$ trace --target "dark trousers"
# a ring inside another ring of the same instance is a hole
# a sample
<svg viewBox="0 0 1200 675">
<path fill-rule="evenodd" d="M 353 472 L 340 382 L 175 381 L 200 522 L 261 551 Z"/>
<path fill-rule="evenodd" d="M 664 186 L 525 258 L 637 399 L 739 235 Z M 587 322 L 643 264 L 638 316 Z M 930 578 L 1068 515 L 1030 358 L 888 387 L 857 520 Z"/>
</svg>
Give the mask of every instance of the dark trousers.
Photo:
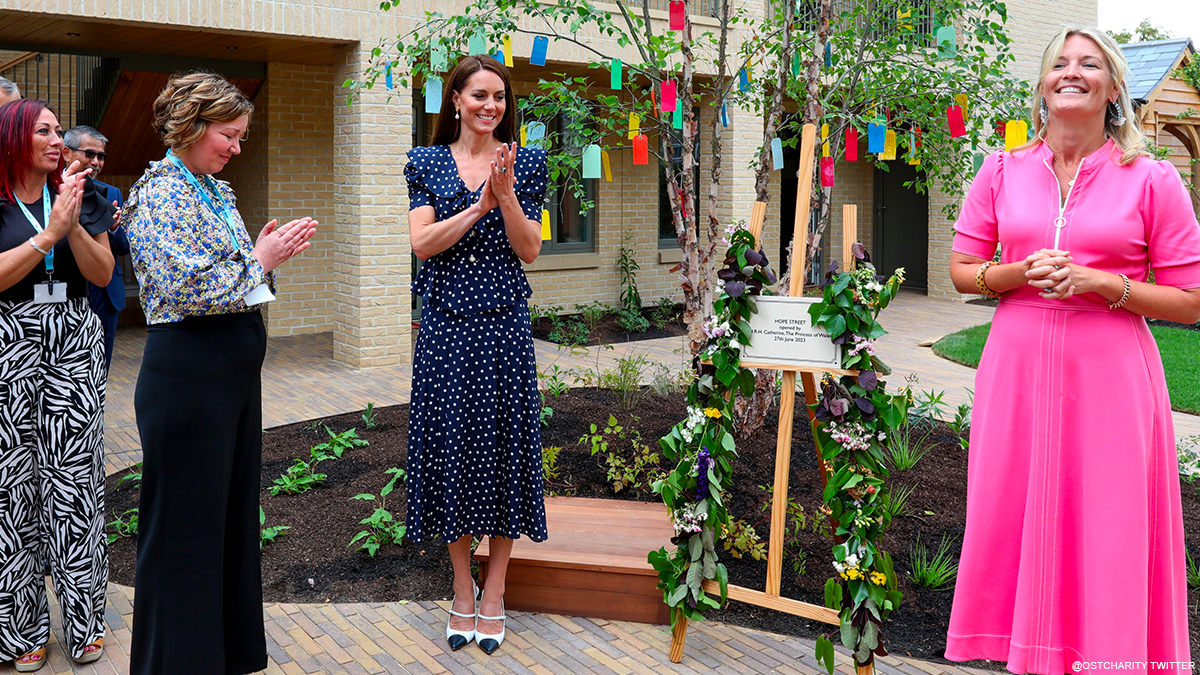
<svg viewBox="0 0 1200 675">
<path fill-rule="evenodd" d="M 130 675 L 242 675 L 267 668 L 262 600 L 258 516 L 261 463 L 261 371 L 267 338 L 260 313 L 256 312 L 188 318 L 178 323 L 150 326 L 134 401 L 144 457 L 139 516 L 139 533 Z"/>
</svg>

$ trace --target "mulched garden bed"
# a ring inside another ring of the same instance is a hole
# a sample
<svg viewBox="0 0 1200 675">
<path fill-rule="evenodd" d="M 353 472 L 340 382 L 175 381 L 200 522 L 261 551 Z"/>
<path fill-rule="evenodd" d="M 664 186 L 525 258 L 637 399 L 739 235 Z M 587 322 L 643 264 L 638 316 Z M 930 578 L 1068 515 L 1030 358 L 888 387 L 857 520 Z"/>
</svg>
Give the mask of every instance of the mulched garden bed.
<svg viewBox="0 0 1200 675">
<path fill-rule="evenodd" d="M 601 318 L 593 330 L 588 331 L 579 314 L 559 314 L 557 326 L 550 316 L 537 316 L 531 321 L 534 338 L 567 345 L 588 345 L 611 344 L 683 336 L 688 332 L 682 318 L 683 306 L 676 304 L 672 313 L 664 314 L 656 307 L 644 307 L 640 312 L 647 322 L 646 330 L 639 332 L 626 331 L 621 325 L 619 318 L 615 313 L 608 313 Z M 587 341 L 582 339 L 586 333 Z"/>
<path fill-rule="evenodd" d="M 324 484 L 304 494 L 270 497 L 268 488 L 296 457 L 308 457 L 310 447 L 329 438 L 322 426 L 305 423 L 275 428 L 264 433 L 262 501 L 267 525 L 288 525 L 292 528 L 263 549 L 264 599 L 283 602 L 368 602 L 447 599 L 453 583 L 444 541 L 428 540 L 421 544 L 385 545 L 374 558 L 347 546 L 376 503 L 351 500 L 357 493 L 377 493 L 387 480 L 385 469 L 406 466 L 407 405 L 376 410 L 377 427 L 367 430 L 358 412 L 320 420 L 338 433 L 354 426 L 369 445 L 348 451 L 342 459 L 321 462 L 319 471 L 328 475 Z M 893 474 L 895 489 L 914 485 L 909 516 L 897 518 L 881 544 L 895 559 L 904 601 L 885 626 L 885 644 L 892 653 L 942 661 L 953 593 L 952 586 L 937 592 L 913 586 L 907 579 L 909 552 L 919 534 L 928 547 L 936 548 L 944 534 L 954 540 L 953 553 L 960 549 L 965 520 L 967 457 L 950 428 L 939 424 L 931 435 L 929 452 L 914 469 Z M 544 437 L 545 445 L 560 447 L 557 479 L 547 484 L 547 494 L 658 501 L 648 490 L 627 489 L 614 494 L 602 457 L 577 442 L 593 423 L 603 427 L 611 413 L 657 450 L 657 439 L 685 414 L 683 395 L 660 398 L 647 390 L 636 408 L 636 419 L 618 409 L 615 392 L 579 387 L 545 403 L 555 409 Z M 736 465 L 729 513 L 753 525 L 764 543 L 769 536 L 766 487 L 773 481 L 777 411 L 772 411 L 767 430 L 739 443 L 740 462 Z M 829 543 L 809 528 L 788 541 L 782 590 L 784 596 L 821 604 L 826 580 L 831 573 Z M 820 481 L 803 406 L 796 406 L 789 495 L 812 516 L 820 502 Z M 711 619 L 775 632 L 811 637 L 835 628 L 733 601 L 725 610 L 711 613 Z M 764 585 L 767 562 L 721 554 L 732 583 L 758 589 Z M 110 546 L 111 580 L 128 586 L 133 584 L 135 549 L 133 538 L 120 539 Z M 1200 552 L 1200 496 L 1195 486 L 1184 483 L 1183 503 L 1189 551 Z M 107 478 L 108 512 L 118 514 L 136 505 L 137 491 L 130 481 L 118 487 L 123 472 Z M 1192 651 L 1200 644 L 1200 591 L 1189 591 Z M 386 504 L 401 522 L 405 509 L 405 489 L 399 483 Z M 804 574 L 794 574 L 793 566 L 799 553 L 804 555 Z M 977 662 L 977 666 L 999 668 L 999 664 Z"/>
</svg>

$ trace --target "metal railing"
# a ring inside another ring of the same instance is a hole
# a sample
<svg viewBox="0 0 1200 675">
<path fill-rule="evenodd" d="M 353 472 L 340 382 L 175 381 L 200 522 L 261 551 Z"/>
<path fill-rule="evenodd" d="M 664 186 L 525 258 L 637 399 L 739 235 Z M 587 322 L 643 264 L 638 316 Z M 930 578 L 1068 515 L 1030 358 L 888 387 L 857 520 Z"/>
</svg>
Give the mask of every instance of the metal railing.
<svg viewBox="0 0 1200 675">
<path fill-rule="evenodd" d="M 0 65 L 0 75 L 15 83 L 26 98 L 41 98 L 51 104 L 58 113 L 60 125 L 65 129 L 81 124 L 98 127 L 114 90 L 119 74 L 119 59 L 96 56 L 27 52 Z"/>
</svg>

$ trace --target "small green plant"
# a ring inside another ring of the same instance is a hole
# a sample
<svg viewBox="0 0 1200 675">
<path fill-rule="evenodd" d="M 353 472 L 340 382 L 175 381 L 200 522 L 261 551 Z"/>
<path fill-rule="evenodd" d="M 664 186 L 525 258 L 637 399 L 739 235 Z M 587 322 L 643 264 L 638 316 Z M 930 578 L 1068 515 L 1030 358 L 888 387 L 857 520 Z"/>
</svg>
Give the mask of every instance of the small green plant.
<svg viewBox="0 0 1200 675">
<path fill-rule="evenodd" d="M 766 543 L 761 540 L 754 527 L 750 525 L 741 519 L 731 519 L 728 526 L 722 525 L 720 536 L 724 549 L 734 557 L 740 559 L 747 556 L 755 560 L 762 560 L 766 558 L 767 552 Z"/>
<path fill-rule="evenodd" d="M 1200 566 L 1198 566 L 1196 561 L 1193 557 L 1191 551 L 1186 551 L 1186 577 L 1189 588 L 1194 589 L 1200 588 Z"/>
<path fill-rule="evenodd" d="M 618 319 L 618 323 L 622 330 L 628 333 L 636 333 L 638 334 L 646 332 L 650 326 L 649 320 L 645 318 L 640 309 L 628 307 L 624 307 L 617 312 Z"/>
<path fill-rule="evenodd" d="M 968 388 L 968 401 L 957 406 L 954 419 L 948 423 L 957 436 L 961 448 L 966 451 L 969 447 L 969 437 L 973 404 L 973 391 Z"/>
<path fill-rule="evenodd" d="M 142 470 L 143 462 L 138 462 L 127 474 L 120 479 L 115 487 L 120 488 L 125 482 L 132 482 L 134 483 L 133 487 L 140 488 L 140 484 L 143 476 Z"/>
<path fill-rule="evenodd" d="M 622 289 L 620 295 L 620 304 L 622 309 L 635 311 L 640 313 L 642 303 L 636 280 L 636 273 L 640 268 L 635 257 L 635 250 L 632 245 L 633 233 L 628 231 L 623 236 L 618 261 L 621 278 Z"/>
<path fill-rule="evenodd" d="M 310 450 L 310 460 L 296 459 L 283 475 L 274 480 L 269 492 L 273 497 L 282 494 L 300 494 L 313 488 L 324 481 L 328 475 L 314 471 L 318 464 L 328 458 L 317 446 Z"/>
<path fill-rule="evenodd" d="M 550 341 L 565 346 L 574 346 L 586 344 L 590 338 L 588 329 L 582 320 L 577 317 L 566 318 L 561 315 L 550 316 L 551 328 L 547 336 Z"/>
<path fill-rule="evenodd" d="M 569 386 L 565 381 L 563 377 L 566 373 L 557 364 L 553 364 L 549 370 L 544 370 L 538 373 L 539 379 L 543 381 L 545 392 L 557 398 L 569 391 Z"/>
<path fill-rule="evenodd" d="M 544 479 L 557 480 L 559 473 L 557 462 L 562 448 L 554 446 L 543 446 L 542 451 L 542 471 Z"/>
<path fill-rule="evenodd" d="M 284 525 L 265 527 L 266 517 L 264 511 L 260 505 L 259 510 L 260 528 L 260 550 L 266 545 L 274 542 L 279 535 L 292 528 L 289 526 Z"/>
<path fill-rule="evenodd" d="M 803 507 L 793 498 L 789 497 L 785 509 L 784 546 L 784 558 L 792 563 L 793 571 L 800 576 L 806 572 L 807 552 L 799 545 L 799 535 L 811 526 L 814 531 L 828 530 L 828 525 L 819 519 L 810 519 Z M 773 506 L 774 485 L 764 486 L 759 485 L 759 489 L 764 491 L 770 496 L 762 501 L 761 510 L 768 514 L 764 519 L 768 518 Z"/>
<path fill-rule="evenodd" d="M 575 306 L 579 313 L 579 317 L 587 329 L 589 334 L 595 331 L 602 319 L 611 311 L 609 307 L 598 301 L 584 304 L 578 304 Z"/>
<path fill-rule="evenodd" d="M 899 472 L 913 468 L 928 451 L 927 440 L 932 433 L 932 429 L 928 429 L 918 436 L 916 425 L 911 424 L 906 428 L 895 429 L 888 439 L 888 458 L 893 468 Z"/>
<path fill-rule="evenodd" d="M 945 418 L 946 404 L 944 400 L 946 391 L 918 391 L 915 396 L 915 400 L 909 410 L 909 424 L 921 428 L 932 428 L 935 422 Z"/>
<path fill-rule="evenodd" d="M 107 541 L 110 545 L 120 538 L 135 537 L 138 533 L 138 515 L 139 509 L 136 507 L 128 510 L 119 516 L 115 516 L 115 520 L 108 523 L 108 526 L 114 528 L 115 532 L 108 535 Z"/>
<path fill-rule="evenodd" d="M 660 397 L 664 397 L 681 393 L 686 390 L 686 385 L 678 372 L 674 371 L 666 364 L 658 363 L 653 363 L 649 365 L 653 371 L 650 385 L 653 392 Z"/>
<path fill-rule="evenodd" d="M 400 546 L 406 533 L 406 526 L 397 522 L 386 506 L 387 496 L 391 494 L 397 481 L 405 479 L 406 473 L 403 469 L 391 468 L 384 471 L 393 477 L 381 488 L 378 498 L 374 494 L 366 493 L 356 495 L 352 500 L 374 501 L 378 504 L 371 516 L 361 520 L 359 524 L 366 525 L 367 529 L 359 532 L 353 537 L 347 547 L 353 547 L 357 544 L 357 550 L 365 550 L 372 558 L 384 544 L 389 542 Z"/>
<path fill-rule="evenodd" d="M 542 427 L 549 427 L 549 422 L 554 413 L 553 408 L 545 405 L 545 393 L 539 389 L 539 399 L 541 404 L 539 407 L 539 413 L 540 423 Z"/>
<path fill-rule="evenodd" d="M 327 425 L 326 430 L 330 440 L 313 447 L 314 453 L 319 451 L 323 453 L 340 459 L 346 451 L 358 447 L 367 446 L 369 442 L 358 437 L 356 429 L 352 428 L 338 434 L 333 432 Z"/>
<path fill-rule="evenodd" d="M 644 392 L 641 386 L 642 378 L 651 363 L 645 354 L 639 353 L 624 356 L 617 359 L 615 368 L 601 372 L 596 385 L 602 388 L 610 389 L 616 392 L 618 404 L 621 410 L 629 411 L 634 409 L 641 400 Z"/>
<path fill-rule="evenodd" d="M 953 561 L 951 553 L 952 540 L 947 536 L 943 536 L 939 546 L 932 558 L 918 534 L 917 540 L 910 552 L 910 577 L 916 585 L 935 590 L 943 588 L 955 578 L 959 564 Z"/>
<path fill-rule="evenodd" d="M 368 402 L 362 414 L 362 418 L 366 429 L 371 429 L 377 426 L 375 417 L 374 404 L 373 402 Z"/>
<path fill-rule="evenodd" d="M 663 329 L 675 319 L 678 315 L 675 304 L 670 296 L 662 296 L 657 301 L 654 308 L 652 317 L 654 326 L 658 329 Z"/>
<path fill-rule="evenodd" d="M 911 515 L 910 506 L 910 499 L 917 485 L 909 485 L 887 490 L 882 494 L 882 513 L 885 519 L 884 528 L 886 529 L 892 521 L 899 517 Z"/>
<path fill-rule="evenodd" d="M 591 444 L 591 455 L 603 454 L 608 468 L 607 478 L 612 483 L 615 493 L 630 487 L 637 489 L 649 489 L 655 478 L 659 467 L 660 455 L 642 441 L 639 431 L 634 428 L 620 425 L 615 416 L 610 414 L 607 426 L 601 431 L 596 424 L 590 424 L 590 433 L 584 434 L 578 442 L 582 445 Z M 634 423 L 638 418 L 632 417 Z"/>
</svg>

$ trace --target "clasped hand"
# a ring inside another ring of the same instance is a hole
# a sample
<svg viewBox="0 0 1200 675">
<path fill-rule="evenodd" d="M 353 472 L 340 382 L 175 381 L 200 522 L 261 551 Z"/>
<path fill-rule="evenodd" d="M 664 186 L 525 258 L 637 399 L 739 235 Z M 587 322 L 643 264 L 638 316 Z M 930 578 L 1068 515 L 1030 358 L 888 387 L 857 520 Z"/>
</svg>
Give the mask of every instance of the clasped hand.
<svg viewBox="0 0 1200 675">
<path fill-rule="evenodd" d="M 310 240 L 320 222 L 308 217 L 291 221 L 280 227 L 276 218 L 266 224 L 258 237 L 252 254 L 259 262 L 265 271 L 271 271 L 294 256 L 302 252 L 311 246 Z"/>
<path fill-rule="evenodd" d="M 515 161 L 518 143 L 504 144 L 497 148 L 495 159 L 491 162 L 490 173 L 483 186 L 478 204 L 483 213 L 489 212 L 497 206 L 517 203 L 514 175 Z"/>
<path fill-rule="evenodd" d="M 1086 268 L 1071 265 L 1072 258 L 1069 252 L 1051 249 L 1042 249 L 1027 257 L 1024 261 L 1027 283 L 1041 292 L 1043 298 L 1064 300 L 1071 297 L 1077 292 L 1083 292 L 1080 288 L 1081 274 Z"/>
</svg>

